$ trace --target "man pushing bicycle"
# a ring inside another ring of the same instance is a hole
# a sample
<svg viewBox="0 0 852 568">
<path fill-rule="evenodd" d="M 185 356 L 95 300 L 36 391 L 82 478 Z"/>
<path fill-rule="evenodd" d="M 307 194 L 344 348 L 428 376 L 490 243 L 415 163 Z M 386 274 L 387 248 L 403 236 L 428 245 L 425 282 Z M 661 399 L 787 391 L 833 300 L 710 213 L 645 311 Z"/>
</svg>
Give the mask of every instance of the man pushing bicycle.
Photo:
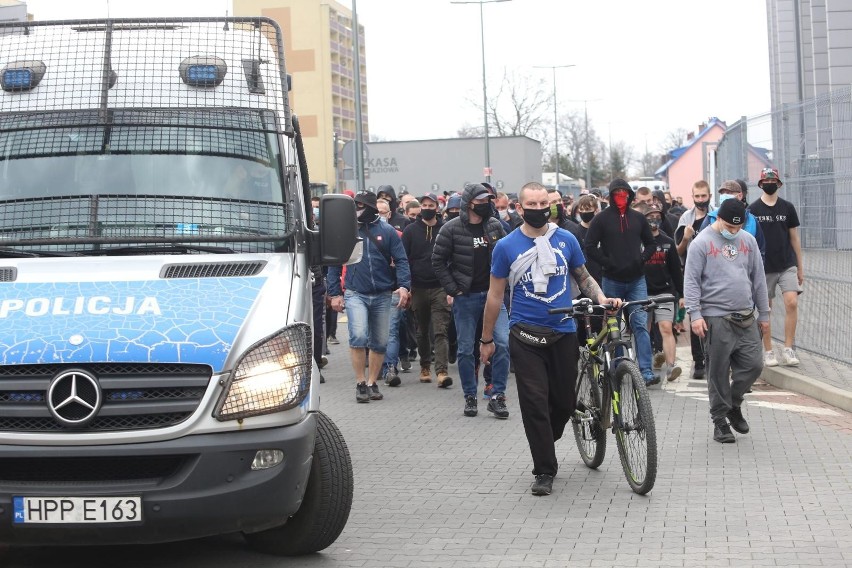
<svg viewBox="0 0 852 568">
<path fill-rule="evenodd" d="M 535 496 L 549 495 L 558 466 L 555 445 L 574 413 L 576 401 L 575 388 L 579 350 L 574 318 L 548 314 L 549 309 L 571 307 L 573 298 L 577 296 L 577 287 L 589 298 L 618 308 L 622 300 L 607 298 L 587 270 L 581 246 L 572 234 L 550 222 L 550 207 L 547 189 L 539 183 L 531 182 L 523 186 L 518 197 L 518 211 L 525 223 L 496 244 L 492 256 L 490 285 L 484 312 L 480 357 L 485 364 L 494 352 L 493 333 L 507 284 L 510 288 L 510 326 L 509 351 L 515 370 L 520 410 L 533 461 L 534 482 L 531 489 Z"/>
</svg>

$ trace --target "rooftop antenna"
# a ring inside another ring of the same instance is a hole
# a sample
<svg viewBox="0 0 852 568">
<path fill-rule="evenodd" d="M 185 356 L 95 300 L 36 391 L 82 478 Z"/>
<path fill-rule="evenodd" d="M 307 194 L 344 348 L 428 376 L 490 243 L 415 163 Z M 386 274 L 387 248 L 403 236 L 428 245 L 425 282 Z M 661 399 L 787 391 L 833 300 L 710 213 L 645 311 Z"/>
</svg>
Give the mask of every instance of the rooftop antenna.
<svg viewBox="0 0 852 568">
<path fill-rule="evenodd" d="M 226 8 L 225 13 L 225 22 L 223 28 L 224 31 L 229 31 L 228 18 L 229 11 L 228 10 L 228 4 L 227 0 L 225 0 L 225 4 Z"/>
</svg>

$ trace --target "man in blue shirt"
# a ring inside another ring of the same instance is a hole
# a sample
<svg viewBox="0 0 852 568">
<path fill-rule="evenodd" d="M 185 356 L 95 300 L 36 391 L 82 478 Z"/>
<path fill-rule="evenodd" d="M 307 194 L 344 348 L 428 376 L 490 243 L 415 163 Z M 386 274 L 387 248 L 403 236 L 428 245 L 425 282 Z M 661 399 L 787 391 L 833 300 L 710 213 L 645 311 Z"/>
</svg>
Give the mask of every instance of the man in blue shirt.
<svg viewBox="0 0 852 568">
<path fill-rule="evenodd" d="M 550 308 L 570 307 L 575 296 L 574 282 L 584 294 L 602 304 L 620 305 L 620 300 L 607 298 L 585 267 L 585 259 L 578 241 L 571 233 L 550 222 L 551 212 L 547 189 L 539 183 L 529 182 L 520 190 L 518 204 L 524 224 L 496 243 L 492 256 L 490 284 L 484 313 L 480 355 L 482 363 L 486 363 L 494 352 L 493 334 L 506 286 L 511 286 L 509 353 L 515 367 L 519 402 L 525 431 L 533 459 L 535 481 L 532 487 L 533 495 L 549 495 L 558 466 L 554 444 L 562 435 L 574 412 L 576 401 L 575 387 L 578 371 L 579 348 L 574 318 L 548 314 Z M 545 337 L 545 344 L 534 339 Z"/>
</svg>

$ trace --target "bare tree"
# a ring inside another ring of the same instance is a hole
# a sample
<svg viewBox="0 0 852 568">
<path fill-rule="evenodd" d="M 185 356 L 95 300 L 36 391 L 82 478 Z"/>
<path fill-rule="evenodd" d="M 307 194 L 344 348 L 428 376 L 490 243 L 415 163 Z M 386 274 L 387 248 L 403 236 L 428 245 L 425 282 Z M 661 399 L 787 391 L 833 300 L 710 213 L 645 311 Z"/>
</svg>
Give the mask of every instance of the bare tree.
<svg viewBox="0 0 852 568">
<path fill-rule="evenodd" d="M 457 138 L 476 138 L 484 136 L 484 126 L 472 126 L 468 124 L 465 124 L 457 130 Z"/>
<path fill-rule="evenodd" d="M 678 128 L 668 133 L 661 144 L 660 153 L 666 154 L 672 150 L 680 147 L 684 145 L 689 131 L 685 128 Z"/>
<path fill-rule="evenodd" d="M 496 93 L 492 87 L 486 104 L 487 110 L 489 134 L 496 136 L 527 136 L 540 139 L 544 128 L 547 124 L 546 115 L 549 108 L 550 100 L 543 79 L 533 79 L 527 75 L 510 72 L 504 69 L 503 78 L 497 85 Z M 458 130 L 459 137 L 470 137 L 473 132 L 478 132 L 478 136 L 483 136 L 483 127 L 471 127 L 466 125 Z M 482 101 L 476 101 L 471 98 L 470 103 L 483 113 Z"/>
</svg>

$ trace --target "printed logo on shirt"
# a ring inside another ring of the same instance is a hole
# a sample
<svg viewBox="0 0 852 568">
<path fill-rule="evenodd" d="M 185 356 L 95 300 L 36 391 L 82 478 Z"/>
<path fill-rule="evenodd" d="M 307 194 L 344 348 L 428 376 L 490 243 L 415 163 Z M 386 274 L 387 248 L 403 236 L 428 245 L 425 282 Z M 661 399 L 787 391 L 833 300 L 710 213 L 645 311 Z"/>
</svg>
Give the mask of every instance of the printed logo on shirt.
<svg viewBox="0 0 852 568">
<path fill-rule="evenodd" d="M 488 246 L 488 241 L 487 237 L 474 237 L 473 240 L 473 247 L 474 249 Z"/>
<path fill-rule="evenodd" d="M 739 250 L 732 244 L 725 244 L 721 250 L 722 255 L 726 260 L 731 261 L 735 260 L 739 254 Z"/>
</svg>

